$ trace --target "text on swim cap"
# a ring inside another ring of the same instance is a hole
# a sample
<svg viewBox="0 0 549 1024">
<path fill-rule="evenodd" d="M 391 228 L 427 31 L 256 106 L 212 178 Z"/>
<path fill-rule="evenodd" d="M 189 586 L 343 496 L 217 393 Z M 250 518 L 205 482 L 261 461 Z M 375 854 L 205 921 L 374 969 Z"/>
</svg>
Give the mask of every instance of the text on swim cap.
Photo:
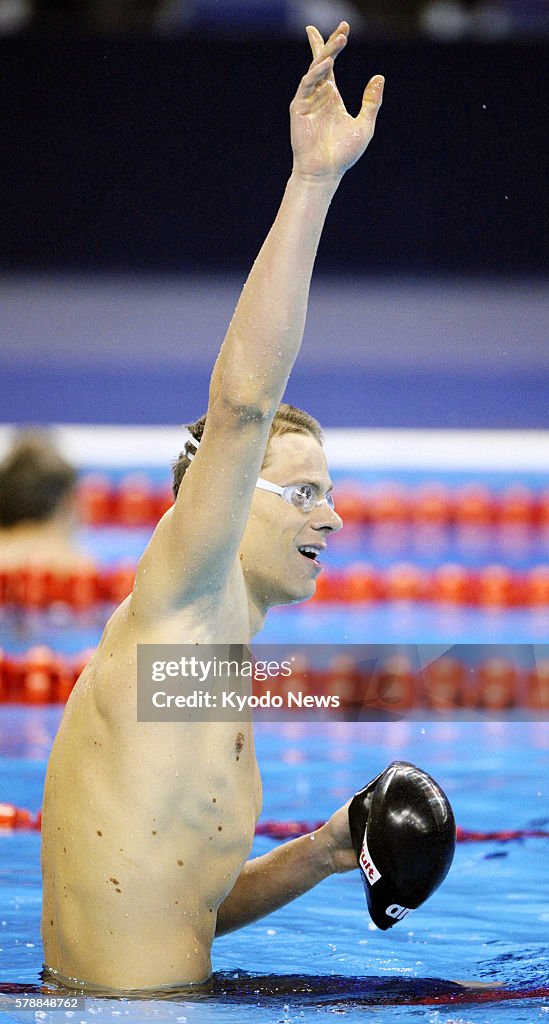
<svg viewBox="0 0 549 1024">
<path fill-rule="evenodd" d="M 376 867 L 368 849 L 367 842 L 367 831 L 366 829 L 364 836 L 362 847 L 359 859 L 360 868 L 361 868 L 369 884 L 373 885 L 381 878 L 381 874 Z"/>
<path fill-rule="evenodd" d="M 407 908 L 402 906 L 398 904 L 391 904 L 385 911 L 386 915 L 396 920 L 400 920 L 404 918 L 407 914 L 411 912 L 411 908 Z"/>
</svg>

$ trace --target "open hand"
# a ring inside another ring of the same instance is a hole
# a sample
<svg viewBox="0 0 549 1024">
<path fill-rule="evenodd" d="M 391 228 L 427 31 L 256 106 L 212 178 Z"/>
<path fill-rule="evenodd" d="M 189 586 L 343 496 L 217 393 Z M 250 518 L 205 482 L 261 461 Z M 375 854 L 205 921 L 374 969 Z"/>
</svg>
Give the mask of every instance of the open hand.
<svg viewBox="0 0 549 1024">
<path fill-rule="evenodd" d="M 292 145 L 294 156 L 294 169 L 305 178 L 333 178 L 337 181 L 348 168 L 354 164 L 362 154 L 373 136 L 376 118 L 382 99 L 384 80 L 382 76 L 374 76 L 364 90 L 361 110 L 356 118 L 349 115 L 338 91 L 333 72 L 334 60 L 346 45 L 350 29 L 347 22 L 342 22 L 325 43 L 316 27 L 308 26 L 307 33 L 314 59 L 301 82 L 290 108 Z"/>
</svg>

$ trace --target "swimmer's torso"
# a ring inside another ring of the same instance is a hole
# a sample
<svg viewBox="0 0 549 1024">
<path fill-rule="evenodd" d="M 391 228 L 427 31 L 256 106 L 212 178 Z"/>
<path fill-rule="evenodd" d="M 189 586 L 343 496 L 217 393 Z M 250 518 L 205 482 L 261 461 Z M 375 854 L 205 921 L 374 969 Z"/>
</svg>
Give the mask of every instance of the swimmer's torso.
<svg viewBox="0 0 549 1024">
<path fill-rule="evenodd" d="M 139 723 L 136 719 L 136 643 L 247 642 L 245 610 L 238 589 L 223 606 L 186 609 L 162 621 L 137 627 L 130 600 L 123 603 L 110 621 L 95 657 L 83 673 L 72 694 L 50 758 L 44 797 L 43 842 L 43 938 L 45 963 L 63 976 L 110 988 L 147 988 L 204 981 L 210 973 L 210 951 L 218 908 L 232 888 L 248 856 L 261 803 L 261 789 L 250 723 Z"/>
</svg>

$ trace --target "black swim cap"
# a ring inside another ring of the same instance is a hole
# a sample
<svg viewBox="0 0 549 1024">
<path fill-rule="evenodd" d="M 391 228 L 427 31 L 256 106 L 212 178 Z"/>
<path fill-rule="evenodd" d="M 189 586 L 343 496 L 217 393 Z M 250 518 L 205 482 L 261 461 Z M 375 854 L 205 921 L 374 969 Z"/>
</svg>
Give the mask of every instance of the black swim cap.
<svg viewBox="0 0 549 1024">
<path fill-rule="evenodd" d="M 352 841 L 362 875 L 370 916 L 378 928 L 386 930 L 422 904 L 444 880 L 453 860 L 456 837 L 455 821 L 449 801 L 439 786 L 426 772 L 407 762 L 392 762 L 390 766 L 352 799 L 349 809 L 349 821 Z"/>
</svg>

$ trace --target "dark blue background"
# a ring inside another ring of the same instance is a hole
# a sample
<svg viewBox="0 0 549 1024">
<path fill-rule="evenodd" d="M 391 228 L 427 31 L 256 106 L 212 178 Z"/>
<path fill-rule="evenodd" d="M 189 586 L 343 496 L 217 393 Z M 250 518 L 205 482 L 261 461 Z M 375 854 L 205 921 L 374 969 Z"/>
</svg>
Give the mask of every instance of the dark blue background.
<svg viewBox="0 0 549 1024">
<path fill-rule="evenodd" d="M 290 166 L 287 108 L 308 60 L 307 42 L 283 38 L 181 38 L 102 39 L 31 35 L 0 39 L 0 110 L 3 150 L 1 169 L 0 268 L 125 268 L 217 270 L 246 269 L 269 228 Z M 542 273 L 547 255 L 547 43 L 466 44 L 373 44 L 354 38 L 337 65 L 338 82 L 351 112 L 357 112 L 367 77 L 381 71 L 387 78 L 384 111 L 366 163 L 347 177 L 334 202 L 318 260 L 318 270 L 363 272 Z"/>
</svg>

